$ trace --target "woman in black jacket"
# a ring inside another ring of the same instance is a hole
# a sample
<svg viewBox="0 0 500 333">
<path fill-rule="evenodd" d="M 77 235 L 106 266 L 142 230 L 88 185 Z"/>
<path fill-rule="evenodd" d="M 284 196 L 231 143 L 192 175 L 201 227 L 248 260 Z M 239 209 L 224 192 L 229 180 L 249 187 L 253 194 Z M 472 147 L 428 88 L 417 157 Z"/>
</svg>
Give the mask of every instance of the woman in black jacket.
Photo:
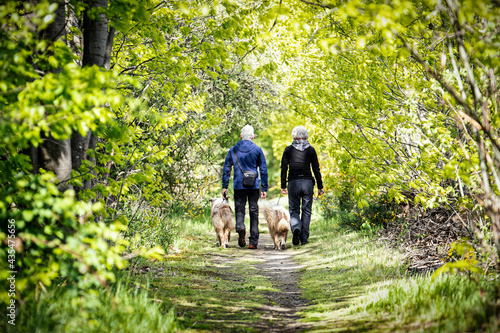
<svg viewBox="0 0 500 333">
<path fill-rule="evenodd" d="M 281 162 L 281 193 L 285 195 L 288 193 L 289 203 L 289 209 L 291 221 L 291 228 L 293 235 L 292 243 L 297 246 L 300 242 L 303 245 L 308 243 L 309 233 L 309 227 L 311 218 L 314 186 L 316 180 L 318 189 L 318 197 L 324 193 L 322 181 L 317 154 L 315 150 L 308 141 L 309 135 L 308 131 L 302 126 L 297 126 L 292 131 L 292 135 L 293 141 L 291 145 L 286 147 L 283 154 Z M 311 171 L 311 167 L 314 174 L 314 178 Z M 288 181 L 288 192 L 287 189 L 287 179 Z"/>
</svg>

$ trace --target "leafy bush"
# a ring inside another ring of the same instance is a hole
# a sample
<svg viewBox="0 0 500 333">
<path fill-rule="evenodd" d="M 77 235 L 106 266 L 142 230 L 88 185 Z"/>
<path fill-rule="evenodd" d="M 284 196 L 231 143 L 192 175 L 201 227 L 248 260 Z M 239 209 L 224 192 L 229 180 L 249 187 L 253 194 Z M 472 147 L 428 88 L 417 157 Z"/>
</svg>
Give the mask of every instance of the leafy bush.
<svg viewBox="0 0 500 333">
<path fill-rule="evenodd" d="M 324 195 L 320 200 L 322 215 L 324 219 L 337 219 L 339 226 L 349 228 L 354 230 L 369 229 L 381 226 L 396 219 L 399 207 L 396 202 L 388 200 L 386 196 L 377 197 L 368 202 L 368 206 L 361 209 L 358 207 L 357 203 L 352 200 L 348 194 L 344 191 L 340 196 L 329 194 Z"/>
<path fill-rule="evenodd" d="M 363 223 L 358 227 L 369 228 L 382 226 L 389 222 L 393 222 L 398 214 L 399 206 L 395 201 L 389 199 L 385 196 L 378 197 L 370 201 L 368 206 L 363 208 L 359 214 L 362 218 Z"/>
<path fill-rule="evenodd" d="M 208 200 L 200 199 L 197 201 L 187 201 L 173 200 L 166 202 L 164 207 L 154 207 L 148 204 L 141 205 L 136 202 L 128 201 L 124 206 L 123 212 L 129 220 L 128 228 L 123 234 L 125 239 L 130 241 L 128 248 L 129 251 L 135 251 L 142 248 L 150 249 L 156 247 L 166 248 L 173 244 L 180 231 L 179 226 L 185 227 L 186 220 L 204 224 L 208 222 L 210 225 L 210 205 Z"/>
<path fill-rule="evenodd" d="M 434 279 L 440 275 L 446 273 L 450 273 L 455 274 L 461 272 L 468 274 L 469 276 L 472 274 L 483 274 L 484 270 L 479 266 L 479 262 L 476 258 L 476 251 L 473 246 L 464 239 L 464 240 L 453 242 L 450 247 L 448 251 L 448 259 L 452 261 L 445 264 L 439 268 L 435 271 L 432 277 Z"/>
<path fill-rule="evenodd" d="M 342 195 L 340 196 L 336 196 L 328 193 L 320 197 L 321 210 L 322 216 L 325 220 L 330 220 L 334 219 L 337 220 L 339 227 L 345 227 L 354 229 L 358 230 L 362 223 L 361 219 L 358 212 L 359 210 L 355 204 L 350 200 L 349 196 Z"/>
<path fill-rule="evenodd" d="M 0 231 L 0 241 L 16 245 L 0 248 L 0 260 L 7 262 L 8 254 L 15 257 L 9 270 L 18 271 L 16 278 L 17 291 L 24 297 L 40 285 L 49 286 L 55 278 L 62 277 L 75 281 L 83 287 L 114 280 L 114 274 L 109 270 L 115 266 L 121 268 L 126 267 L 126 262 L 120 257 L 124 243 L 119 236 L 119 232 L 127 227 L 118 220 L 110 224 L 98 223 L 85 223 L 85 217 L 91 218 L 92 214 L 101 210 L 100 204 L 83 203 L 76 200 L 72 189 L 60 194 L 54 183 L 53 175 L 49 173 L 40 175 L 26 175 L 19 173 L 8 185 L 0 188 L 0 194 L 8 202 L 16 203 L 7 209 L 0 206 L 0 220 L 7 221 L 13 225 L 13 232 L 7 234 Z M 0 301 L 9 302 L 6 284 L 7 270 L 2 270 L 0 274 L 2 288 Z M 82 216 L 82 222 L 77 218 Z"/>
<path fill-rule="evenodd" d="M 130 216 L 130 220 L 127 231 L 124 234 L 125 238 L 130 240 L 129 250 L 133 251 L 143 247 L 148 248 L 160 247 L 165 248 L 172 244 L 177 233 L 178 219 L 173 216 L 163 209 L 156 207 L 147 206 L 145 207 L 137 207 L 125 206 L 124 213 Z"/>
<path fill-rule="evenodd" d="M 319 200 L 321 207 L 321 209 L 320 207 L 322 217 L 326 220 L 328 220 L 332 219 L 336 217 L 339 211 L 338 206 L 338 202 L 337 197 L 329 193 L 327 193 L 320 197 L 319 196 Z"/>
<path fill-rule="evenodd" d="M 49 287 L 54 279 L 63 277 L 82 285 L 103 284 L 115 278 L 110 268 L 127 265 L 118 255 L 123 249 L 118 232 L 126 227 L 123 219 L 107 223 L 91 223 L 96 215 L 105 214 L 103 205 L 97 201 L 85 203 L 77 200 L 77 194 L 71 188 L 71 183 L 65 185 L 50 172 L 35 167 L 30 160 L 29 153 L 40 150 L 48 142 L 62 142 L 69 139 L 72 133 L 86 134 L 88 130 L 97 130 L 110 120 L 111 112 L 102 105 L 117 107 L 120 101 L 116 91 L 112 87 L 117 85 L 113 73 L 101 71 L 98 67 L 77 67 L 72 50 L 59 40 L 53 43 L 40 38 L 42 32 L 53 19 L 57 5 L 48 1 L 28 2 L 7 1 L 5 5 L 0 6 L 0 61 L 0 76 L 2 80 L 0 86 L 0 197 L 0 221 L 5 221 L 4 226 L 10 226 L 0 231 L 0 241 L 11 246 L 0 248 L 0 260 L 5 263 L 9 259 L 10 271 L 17 271 L 16 284 L 18 301 L 25 300 L 33 289 Z M 1 270 L 0 275 L 0 302 L 9 301 L 6 285 L 7 270 Z"/>
</svg>

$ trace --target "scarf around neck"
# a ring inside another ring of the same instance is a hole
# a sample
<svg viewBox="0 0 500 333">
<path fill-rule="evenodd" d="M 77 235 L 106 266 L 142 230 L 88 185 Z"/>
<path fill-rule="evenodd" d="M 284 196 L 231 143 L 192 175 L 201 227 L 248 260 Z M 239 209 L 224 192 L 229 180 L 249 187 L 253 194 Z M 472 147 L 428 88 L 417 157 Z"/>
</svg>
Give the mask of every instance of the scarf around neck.
<svg viewBox="0 0 500 333">
<path fill-rule="evenodd" d="M 302 139 L 298 139 L 300 140 L 293 140 L 292 145 L 295 148 L 300 151 L 304 151 L 306 149 L 311 146 L 308 140 Z"/>
</svg>

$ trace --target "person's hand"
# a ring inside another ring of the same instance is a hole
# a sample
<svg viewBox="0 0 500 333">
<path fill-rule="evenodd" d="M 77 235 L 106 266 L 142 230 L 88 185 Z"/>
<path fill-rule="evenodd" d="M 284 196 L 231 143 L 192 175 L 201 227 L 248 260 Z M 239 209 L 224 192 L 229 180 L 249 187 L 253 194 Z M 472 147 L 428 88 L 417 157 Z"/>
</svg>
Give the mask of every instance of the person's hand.
<svg viewBox="0 0 500 333">
<path fill-rule="evenodd" d="M 227 192 L 229 191 L 225 188 L 223 188 L 222 191 L 222 197 L 225 198 L 227 197 Z"/>
<path fill-rule="evenodd" d="M 267 192 L 261 192 L 261 198 L 264 199 L 266 198 L 267 194 Z"/>
<path fill-rule="evenodd" d="M 286 195 L 287 193 L 287 189 L 285 188 L 283 189 L 281 189 L 281 194 Z"/>
<path fill-rule="evenodd" d="M 324 189 L 318 189 L 318 196 L 320 196 L 325 193 Z"/>
</svg>

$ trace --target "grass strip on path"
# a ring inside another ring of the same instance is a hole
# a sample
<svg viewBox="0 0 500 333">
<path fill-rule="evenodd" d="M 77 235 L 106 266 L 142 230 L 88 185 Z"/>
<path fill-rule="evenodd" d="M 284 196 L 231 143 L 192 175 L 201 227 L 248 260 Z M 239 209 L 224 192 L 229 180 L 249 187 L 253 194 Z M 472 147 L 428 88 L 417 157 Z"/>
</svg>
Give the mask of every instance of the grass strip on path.
<svg viewBox="0 0 500 333">
<path fill-rule="evenodd" d="M 228 249 L 219 249 L 215 243 L 215 237 L 210 225 L 205 224 L 186 226 L 185 235 L 179 237 L 181 243 L 175 245 L 185 250 L 181 253 L 167 257 L 165 261 L 152 263 L 148 263 L 139 259 L 135 263 L 135 268 L 131 266 L 129 278 L 136 284 L 146 286 L 154 293 L 154 298 L 163 303 L 166 309 L 173 308 L 177 317 L 178 323 L 183 331 L 194 332 L 262 332 L 272 325 L 273 318 L 269 316 L 269 306 L 272 306 L 271 301 L 265 297 L 267 293 L 276 291 L 270 280 L 255 267 L 261 260 L 253 258 L 252 250 L 238 248 L 234 237 Z"/>
</svg>

